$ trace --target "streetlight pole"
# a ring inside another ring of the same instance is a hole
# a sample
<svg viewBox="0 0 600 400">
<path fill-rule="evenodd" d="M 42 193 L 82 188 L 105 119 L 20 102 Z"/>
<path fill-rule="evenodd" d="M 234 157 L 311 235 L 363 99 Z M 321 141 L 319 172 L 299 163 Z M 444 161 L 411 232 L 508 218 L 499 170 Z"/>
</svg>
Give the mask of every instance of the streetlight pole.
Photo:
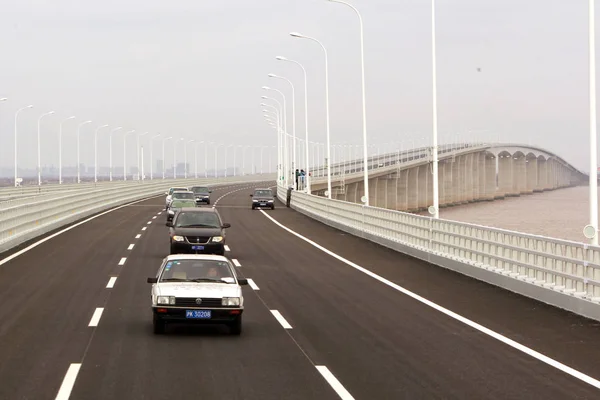
<svg viewBox="0 0 600 400">
<path fill-rule="evenodd" d="M 208 141 L 205 141 L 204 144 L 204 174 L 206 179 L 208 176 L 207 172 L 207 168 L 208 162 L 207 163 L 208 145 Z"/>
<path fill-rule="evenodd" d="M 126 139 L 129 134 L 135 133 L 135 130 L 131 130 L 131 131 L 125 133 L 124 138 L 124 152 L 123 156 L 124 162 L 123 168 L 124 174 L 124 179 L 122 180 L 126 181 L 127 179 L 127 174 L 126 169 L 127 171 L 126 160 Z"/>
<path fill-rule="evenodd" d="M 137 137 L 136 150 L 137 164 L 137 168 L 138 180 L 142 181 L 142 177 L 140 171 L 141 171 L 140 164 L 140 137 L 143 136 L 147 135 L 149 132 L 145 132 L 141 134 L 138 134 Z"/>
<path fill-rule="evenodd" d="M 217 178 L 217 173 L 218 163 L 217 158 L 218 160 L 218 147 L 222 145 L 220 144 L 213 143 L 215 147 L 215 168 L 214 177 Z"/>
<path fill-rule="evenodd" d="M 153 180 L 153 143 L 155 139 L 161 136 L 161 134 L 156 134 L 158 135 L 154 135 L 151 139 L 150 146 L 150 179 Z"/>
<path fill-rule="evenodd" d="M 82 126 L 93 122 L 90 120 L 82 122 L 78 125 L 76 138 L 77 138 L 76 142 L 77 148 L 77 183 L 81 183 L 80 176 L 80 130 Z"/>
<path fill-rule="evenodd" d="M 172 139 L 172 135 L 171 137 L 164 138 L 162 141 L 162 178 L 164 181 L 165 177 L 165 142 L 168 140 Z"/>
<path fill-rule="evenodd" d="M 596 81 L 595 50 L 595 0 L 589 0 L 589 74 L 590 130 L 589 147 L 590 151 L 589 194 L 590 220 L 590 225 L 595 229 L 595 234 L 591 241 L 591 245 L 598 246 L 598 186 L 597 181 L 598 177 L 597 168 L 597 129 L 596 106 Z"/>
<path fill-rule="evenodd" d="M 185 146 L 184 153 L 184 178 L 187 179 L 187 146 Z M 193 140 L 188 141 L 188 144 L 194 143 L 195 141 L 195 139 L 191 139 Z"/>
<path fill-rule="evenodd" d="M 14 186 L 17 187 L 18 185 L 18 172 L 17 174 L 18 167 L 17 163 L 18 157 L 18 149 L 17 145 L 18 133 L 17 125 L 18 117 L 19 113 L 24 110 L 27 109 L 33 108 L 33 105 L 28 105 L 30 106 L 23 107 L 17 110 L 15 114 L 14 131 Z"/>
<path fill-rule="evenodd" d="M 109 181 L 113 181 L 113 172 L 112 143 L 112 134 L 122 129 L 122 127 L 117 127 L 112 130 L 109 134 Z"/>
<path fill-rule="evenodd" d="M 365 81 L 364 52 L 364 33 L 362 16 L 356 7 L 342 0 L 328 0 L 331 2 L 346 5 L 354 11 L 358 17 L 360 29 L 360 41 L 361 63 L 361 71 L 362 93 L 363 129 L 363 159 L 364 165 L 367 165 L 368 159 L 367 131 L 366 106 Z M 368 169 L 364 168 L 364 193 L 366 200 L 364 205 L 369 206 L 369 194 L 368 173 Z"/>
<path fill-rule="evenodd" d="M 285 178 L 285 184 L 286 190 L 289 186 L 289 181 L 290 175 L 288 158 L 289 154 L 287 138 L 287 104 L 285 95 L 277 89 L 270 88 L 266 86 L 262 89 L 276 91 L 282 96 L 283 100 L 283 110 L 281 114 L 283 117 L 283 138 L 282 142 L 283 146 L 282 158 L 283 168 Z"/>
<path fill-rule="evenodd" d="M 94 137 L 94 182 L 97 182 L 97 173 L 98 169 L 97 156 L 97 135 L 99 130 L 110 125 L 106 124 L 99 127 L 95 130 Z"/>
<path fill-rule="evenodd" d="M 235 178 L 236 174 L 236 146 L 234 145 L 232 145 L 233 149 L 233 175 Z"/>
<path fill-rule="evenodd" d="M 175 140 L 174 143 L 173 163 L 173 178 L 176 179 L 177 177 L 176 173 L 177 173 L 176 154 L 177 143 L 181 142 L 179 141 L 184 141 L 184 138 L 180 138 L 179 140 Z"/>
<path fill-rule="evenodd" d="M 281 145 L 281 139 L 280 135 L 281 131 L 281 123 L 280 110 L 276 107 L 265 103 L 261 103 L 261 106 L 272 108 L 273 110 L 272 114 L 276 117 L 276 121 L 272 121 L 268 116 L 269 110 L 262 109 L 267 121 L 269 121 L 276 130 L 277 140 L 277 179 L 278 185 L 281 178 L 281 171 L 282 173 L 281 166 L 282 168 L 281 161 L 282 150 Z"/>
<path fill-rule="evenodd" d="M 284 178 L 284 184 L 287 189 L 288 186 L 288 178 L 287 169 L 285 163 L 285 151 L 288 147 L 285 147 L 284 132 L 286 132 L 286 128 L 285 123 L 286 120 L 285 115 L 286 114 L 282 105 L 277 99 L 271 97 L 263 96 L 261 98 L 275 101 L 279 107 L 278 117 L 279 125 L 277 132 L 278 132 L 278 138 L 280 138 L 279 146 L 280 148 L 280 171 L 283 172 Z M 278 176 L 278 185 L 279 183 L 280 176 Z M 283 123 L 283 128 L 281 127 Z"/>
<path fill-rule="evenodd" d="M 75 118 L 75 116 L 70 116 L 72 117 L 67 118 L 62 121 L 61 120 L 59 131 L 59 185 L 62 184 L 62 140 L 63 124 L 67 121 Z"/>
<path fill-rule="evenodd" d="M 289 83 L 291 87 L 292 91 L 292 169 L 291 167 L 292 173 L 298 167 L 297 163 L 296 150 L 296 125 L 295 102 L 295 88 L 293 84 L 290 79 L 273 74 L 268 74 L 269 77 L 283 80 Z"/>
<path fill-rule="evenodd" d="M 38 119 L 37 132 L 37 156 L 38 182 L 38 186 L 41 186 L 41 137 L 40 133 L 41 129 L 41 121 L 43 117 L 51 115 L 55 113 L 54 111 L 50 111 L 41 115 Z"/>
<path fill-rule="evenodd" d="M 324 45 L 318 40 L 314 38 L 302 35 L 296 32 L 289 33 L 292 37 L 303 38 L 311 40 L 319 44 L 323 50 L 325 58 L 325 85 L 326 107 L 326 129 L 327 151 L 327 179 L 328 189 L 327 196 L 330 200 L 332 195 L 331 174 L 331 160 L 330 137 L 330 127 L 329 104 L 329 88 L 328 65 L 328 56 L 327 51 Z"/>
<path fill-rule="evenodd" d="M 432 171 L 433 173 L 433 217 L 437 220 L 439 217 L 439 204 L 438 159 L 438 127 L 437 104 L 437 81 L 436 58 L 436 30 L 435 7 L 435 0 L 432 0 L 432 70 L 433 92 L 433 141 L 432 145 L 433 165 Z"/>
<path fill-rule="evenodd" d="M 308 193 L 311 193 L 310 186 L 310 173 L 311 169 L 309 165 L 309 158 L 308 119 L 308 94 L 307 77 L 307 73 L 305 68 L 302 64 L 297 61 L 286 58 L 287 57 L 277 56 L 276 59 L 281 61 L 285 61 L 293 63 L 297 65 L 302 69 L 304 77 L 305 111 L 305 150 L 306 178 L 305 176 L 306 184 L 306 189 Z"/>
</svg>

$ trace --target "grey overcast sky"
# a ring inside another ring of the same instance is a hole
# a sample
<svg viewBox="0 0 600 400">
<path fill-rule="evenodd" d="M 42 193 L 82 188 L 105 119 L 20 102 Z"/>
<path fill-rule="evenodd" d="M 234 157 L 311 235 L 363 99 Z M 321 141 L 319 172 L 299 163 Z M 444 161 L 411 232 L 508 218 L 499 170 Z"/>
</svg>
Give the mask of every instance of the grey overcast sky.
<svg viewBox="0 0 600 400">
<path fill-rule="evenodd" d="M 0 96 L 10 100 L 0 104 L 0 167 L 12 166 L 14 110 L 31 103 L 36 107 L 19 116 L 20 166 L 34 168 L 37 118 L 43 112 L 55 110 L 58 114 L 44 119 L 42 135 L 43 165 L 58 165 L 58 121 L 71 115 L 95 122 L 82 131 L 82 162 L 93 164 L 92 128 L 103 124 L 200 140 L 213 140 L 228 144 L 274 145 L 276 136 L 263 120 L 260 104 L 263 84 L 290 92 L 283 81 L 266 78 L 270 72 L 291 78 L 297 85 L 298 134 L 304 134 L 301 71 L 292 64 L 274 60 L 277 54 L 303 62 L 308 70 L 311 140 L 325 141 L 324 70 L 323 55 L 316 43 L 289 37 L 291 30 L 318 38 L 328 47 L 330 63 L 331 142 L 359 144 L 361 137 L 360 57 L 357 18 L 348 7 L 321 0 L 229 0 L 225 1 L 159 0 L 2 0 L 0 16 Z M 588 97 L 587 0 L 439 0 L 437 7 L 439 126 L 442 142 L 459 132 L 486 130 L 480 137 L 536 144 L 553 151 L 582 169 L 588 170 Z M 381 144 L 431 136 L 431 2 L 427 0 L 351 0 L 364 13 L 369 143 Z M 65 124 L 64 165 L 75 165 L 75 122 Z M 100 165 L 108 164 L 108 139 L 105 132 L 99 136 Z M 114 146 L 115 165 L 122 165 L 122 135 Z"/>
</svg>

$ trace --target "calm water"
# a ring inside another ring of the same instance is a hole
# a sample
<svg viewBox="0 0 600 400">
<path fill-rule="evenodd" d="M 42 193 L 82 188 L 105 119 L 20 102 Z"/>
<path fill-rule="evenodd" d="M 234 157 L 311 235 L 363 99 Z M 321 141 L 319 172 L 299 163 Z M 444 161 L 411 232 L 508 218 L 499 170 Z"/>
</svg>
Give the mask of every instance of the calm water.
<svg viewBox="0 0 600 400">
<path fill-rule="evenodd" d="M 585 225 L 589 224 L 588 187 L 576 187 L 495 201 L 491 202 L 477 203 L 447 208 L 440 210 L 440 218 L 471 223 L 558 238 L 582 242 L 588 242 L 582 232 Z"/>
</svg>

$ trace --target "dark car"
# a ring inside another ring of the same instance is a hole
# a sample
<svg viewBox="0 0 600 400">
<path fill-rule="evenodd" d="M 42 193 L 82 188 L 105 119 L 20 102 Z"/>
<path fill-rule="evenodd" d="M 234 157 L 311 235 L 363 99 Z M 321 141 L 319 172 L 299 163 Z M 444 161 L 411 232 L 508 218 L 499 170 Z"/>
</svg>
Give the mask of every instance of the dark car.
<svg viewBox="0 0 600 400">
<path fill-rule="evenodd" d="M 252 209 L 261 208 L 269 208 L 273 210 L 275 208 L 274 201 L 274 197 L 273 193 L 271 189 L 255 189 L 254 193 L 250 195 L 253 199 L 252 200 Z"/>
<path fill-rule="evenodd" d="M 212 192 L 208 187 L 202 186 L 194 186 L 188 190 L 194 193 L 196 203 L 199 204 L 204 203 L 208 205 L 210 204 L 210 193 L 213 193 Z"/>
<path fill-rule="evenodd" d="M 192 208 L 197 206 L 195 201 L 190 199 L 186 199 L 180 200 L 181 199 L 176 199 L 171 202 L 169 209 L 167 213 L 167 222 L 172 222 L 173 218 L 177 211 L 178 211 L 183 208 Z"/>
<path fill-rule="evenodd" d="M 219 214 L 215 208 L 182 208 L 175 215 L 172 222 L 165 224 L 170 227 L 170 254 L 179 254 L 183 253 L 200 254 L 211 254 L 224 255 L 225 251 L 224 247 L 226 238 L 225 229 L 230 227 L 231 225 L 227 223 L 223 223 Z"/>
</svg>

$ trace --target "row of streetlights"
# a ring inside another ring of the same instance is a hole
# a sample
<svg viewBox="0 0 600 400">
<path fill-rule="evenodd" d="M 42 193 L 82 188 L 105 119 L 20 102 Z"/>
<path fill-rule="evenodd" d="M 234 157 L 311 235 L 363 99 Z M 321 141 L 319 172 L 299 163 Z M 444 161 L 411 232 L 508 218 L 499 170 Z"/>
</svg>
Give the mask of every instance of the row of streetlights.
<svg viewBox="0 0 600 400">
<path fill-rule="evenodd" d="M 290 173 L 289 152 L 287 144 L 286 103 L 285 95 L 276 89 L 272 89 L 266 86 L 262 89 L 278 91 L 283 98 L 283 109 L 278 100 L 264 96 L 262 98 L 276 101 L 279 105 L 279 112 L 275 114 L 276 120 L 269 118 L 271 111 L 263 109 L 268 122 L 277 129 L 278 139 L 278 147 L 283 148 L 278 155 L 278 172 L 283 172 L 284 182 L 287 188 Z M 325 46 L 318 39 L 295 32 L 289 34 L 295 38 L 308 39 L 318 44 L 324 52 L 325 64 L 325 88 L 326 122 L 327 182 L 327 195 L 330 200 L 332 191 L 331 176 L 331 153 L 330 130 L 328 52 Z M 364 146 L 363 158 L 364 165 L 368 165 L 367 142 L 366 104 L 365 87 L 364 58 L 364 36 L 362 16 L 356 7 L 342 0 L 327 0 L 333 3 L 342 4 L 350 8 L 357 14 L 360 28 L 361 70 L 362 84 L 363 148 Z M 310 192 L 309 146 L 308 123 L 308 90 L 306 69 L 300 62 L 277 55 L 276 60 L 294 63 L 302 68 L 304 75 L 305 109 L 305 159 L 307 183 L 306 190 Z M 291 171 L 297 168 L 296 147 L 295 112 L 295 92 L 293 83 L 287 78 L 273 74 L 268 74 L 268 77 L 285 80 L 291 85 L 292 91 L 292 156 Z M 365 205 L 369 205 L 368 171 L 365 167 L 364 176 Z M 278 173 L 278 182 L 282 174 Z"/>
</svg>

